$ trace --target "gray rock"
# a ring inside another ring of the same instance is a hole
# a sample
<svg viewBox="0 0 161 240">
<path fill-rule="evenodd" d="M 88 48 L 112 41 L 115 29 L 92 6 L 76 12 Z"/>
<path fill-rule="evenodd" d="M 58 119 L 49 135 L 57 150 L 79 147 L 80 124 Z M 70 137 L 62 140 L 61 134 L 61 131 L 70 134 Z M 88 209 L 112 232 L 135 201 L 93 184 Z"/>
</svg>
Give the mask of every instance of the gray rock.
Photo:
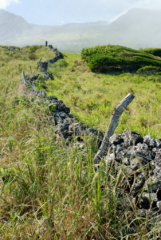
<svg viewBox="0 0 161 240">
<path fill-rule="evenodd" d="M 101 144 L 104 136 L 102 132 L 97 130 L 93 128 L 87 128 L 85 129 L 87 136 L 89 133 L 89 135 L 93 137 L 93 138 L 96 142 L 98 146 L 98 148 Z"/>
<path fill-rule="evenodd" d="M 155 164 L 156 164 L 161 167 L 161 149 L 159 149 L 155 152 L 155 156 L 154 160 Z"/>
<path fill-rule="evenodd" d="M 82 126 L 80 122 L 74 122 L 76 123 L 72 123 L 69 127 L 69 130 L 72 134 L 72 136 L 80 136 L 78 137 L 83 136 L 84 136 L 84 132 L 82 128 Z"/>
<path fill-rule="evenodd" d="M 161 209 L 161 201 L 158 201 L 157 204 L 156 204 L 160 211 Z"/>
<path fill-rule="evenodd" d="M 75 115 L 70 113 L 68 114 L 69 118 L 75 118 Z"/>
<path fill-rule="evenodd" d="M 31 82 L 37 80 L 39 76 L 42 76 L 39 74 L 32 76 L 30 79 Z"/>
<path fill-rule="evenodd" d="M 58 128 L 57 129 L 58 133 L 64 137 L 66 139 L 70 137 L 71 135 L 70 130 L 69 132 L 70 121 L 71 120 L 67 119 L 62 123 L 58 124 Z"/>
<path fill-rule="evenodd" d="M 124 158 L 122 161 L 123 164 L 127 166 L 131 165 L 130 164 L 130 160 L 128 158 Z"/>
<path fill-rule="evenodd" d="M 104 157 L 104 161 L 105 161 L 107 165 L 111 165 L 112 163 L 113 162 L 114 162 L 115 157 L 114 153 L 110 153 L 112 154 L 108 154 Z"/>
<path fill-rule="evenodd" d="M 142 192 L 144 193 L 140 195 L 140 199 L 139 202 L 140 208 L 142 208 L 149 209 L 151 205 L 156 206 L 156 205 L 158 201 L 158 199 L 155 193 L 150 193 Z"/>
<path fill-rule="evenodd" d="M 157 165 L 155 165 L 155 168 L 153 170 L 154 176 L 158 178 L 159 179 L 161 179 L 161 167 Z"/>
<path fill-rule="evenodd" d="M 143 141 L 145 143 L 151 148 L 155 148 L 157 146 L 156 142 L 157 141 L 153 139 L 149 133 L 148 135 L 144 136 Z"/>
<path fill-rule="evenodd" d="M 132 183 L 131 190 L 134 195 L 139 193 L 140 189 L 141 191 L 145 183 L 145 181 L 146 179 L 144 174 L 142 173 L 139 174 L 134 176 L 133 185 Z"/>
<path fill-rule="evenodd" d="M 124 141 L 123 135 L 119 134 L 114 134 L 114 135 L 110 137 L 109 142 L 111 144 L 117 145 L 118 144 L 125 142 Z"/>
<path fill-rule="evenodd" d="M 44 90 L 40 90 L 39 92 L 38 90 L 38 95 L 41 96 L 45 97 L 46 96 L 46 92 Z"/>
<path fill-rule="evenodd" d="M 161 148 L 161 138 L 160 138 L 156 140 L 156 146 L 157 148 Z"/>
<path fill-rule="evenodd" d="M 46 73 L 42 76 L 47 80 L 49 79 L 54 80 L 53 74 L 51 73 Z"/>
<path fill-rule="evenodd" d="M 130 166 L 133 171 L 134 171 L 138 170 L 141 166 L 140 167 L 140 162 L 137 158 L 133 158 L 135 159 L 130 160 Z"/>
<path fill-rule="evenodd" d="M 127 129 L 123 131 L 125 132 L 123 134 L 124 138 L 124 142 L 125 146 L 130 146 L 130 145 L 134 146 L 138 144 L 139 143 L 143 143 L 143 137 L 139 134 L 133 131 Z"/>
<path fill-rule="evenodd" d="M 144 188 L 146 192 L 151 192 L 155 193 L 158 191 L 156 190 L 161 190 L 161 179 L 157 179 L 159 178 L 155 176 L 150 176 L 152 177 L 147 180 L 146 181 L 144 185 Z"/>
<path fill-rule="evenodd" d="M 122 163 L 123 159 L 126 157 L 127 149 L 125 148 L 124 150 L 124 144 L 123 143 L 116 145 L 116 146 L 114 150 L 115 156 L 115 161 L 117 161 L 121 163 Z"/>
<path fill-rule="evenodd" d="M 52 99 L 55 103 L 55 100 L 59 100 L 54 96 L 49 95 L 47 98 L 47 99 L 52 101 Z"/>
<path fill-rule="evenodd" d="M 143 143 L 144 144 L 139 143 L 135 148 L 134 146 L 134 155 L 140 157 L 141 157 L 147 160 L 147 161 L 151 161 L 153 159 L 152 154 L 152 153 L 149 149 L 147 144 Z"/>
<path fill-rule="evenodd" d="M 70 112 L 70 108 L 66 106 L 63 102 L 64 101 L 58 100 L 53 103 L 57 103 L 56 104 L 55 110 L 57 111 L 61 111 L 67 114 L 71 113 Z"/>
<path fill-rule="evenodd" d="M 46 97 L 46 92 L 44 90 L 40 90 L 32 89 L 34 90 L 30 89 L 27 89 L 27 92 L 33 93 L 39 97 L 44 97 L 42 98 Z"/>
<path fill-rule="evenodd" d="M 154 160 L 150 162 L 150 167 L 152 171 L 155 169 L 155 165 L 156 165 L 154 161 Z"/>
<path fill-rule="evenodd" d="M 62 111 L 58 112 L 60 111 L 55 111 L 54 113 L 54 117 L 55 125 L 60 124 L 58 123 L 63 123 L 67 117 L 69 120 L 70 118 L 69 119 L 67 114 Z M 70 123 L 71 125 L 72 120 L 71 119 L 69 125 Z"/>
<path fill-rule="evenodd" d="M 131 196 L 125 196 L 124 198 L 120 200 L 120 204 L 126 207 L 131 207 L 132 210 L 135 205 L 136 203 L 136 198 L 135 198 Z"/>
</svg>

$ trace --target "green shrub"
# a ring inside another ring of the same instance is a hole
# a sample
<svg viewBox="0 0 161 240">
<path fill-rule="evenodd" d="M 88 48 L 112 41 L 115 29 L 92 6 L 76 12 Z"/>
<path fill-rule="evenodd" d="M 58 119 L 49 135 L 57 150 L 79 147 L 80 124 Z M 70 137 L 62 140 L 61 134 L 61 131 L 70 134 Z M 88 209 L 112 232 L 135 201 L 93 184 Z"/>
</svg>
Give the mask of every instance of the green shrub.
<svg viewBox="0 0 161 240">
<path fill-rule="evenodd" d="M 41 49 L 41 46 L 36 45 L 34 46 L 29 47 L 29 52 L 32 53 L 36 52 L 36 49 L 37 51 L 40 47 Z"/>
<path fill-rule="evenodd" d="M 143 67 L 139 69 L 138 69 L 137 73 L 139 73 L 144 72 L 157 70 L 157 67 L 153 66 L 147 66 Z"/>
<path fill-rule="evenodd" d="M 144 48 L 146 49 L 142 49 L 140 50 L 146 53 L 151 54 L 155 56 L 161 57 L 161 48 Z"/>
<path fill-rule="evenodd" d="M 15 59 L 21 59 L 22 57 L 21 53 L 15 53 L 14 56 Z"/>
<path fill-rule="evenodd" d="M 35 88 L 38 90 L 43 90 L 41 89 L 46 90 L 47 90 L 46 81 L 45 83 L 45 78 L 40 75 L 39 75 L 37 79 L 37 81 L 35 81 Z"/>
<path fill-rule="evenodd" d="M 37 57 L 35 53 L 34 52 L 30 52 L 28 55 L 28 58 L 31 60 L 36 60 Z"/>
<path fill-rule="evenodd" d="M 62 67 L 67 67 L 68 65 L 68 64 L 64 59 L 60 59 L 57 63 L 57 66 Z"/>
<path fill-rule="evenodd" d="M 157 76 L 161 75 L 161 72 L 157 72 L 156 71 L 155 76 Z"/>
<path fill-rule="evenodd" d="M 159 67 L 161 66 L 161 60 L 156 57 L 144 52 L 120 46 L 108 45 L 104 45 L 106 46 L 98 46 L 90 48 L 83 49 L 81 52 L 81 56 L 83 60 L 85 60 L 88 64 L 89 68 L 93 71 L 100 72 L 105 72 L 111 68 L 122 70 L 128 70 L 134 71 L 138 70 L 138 69 L 149 65 Z"/>
</svg>

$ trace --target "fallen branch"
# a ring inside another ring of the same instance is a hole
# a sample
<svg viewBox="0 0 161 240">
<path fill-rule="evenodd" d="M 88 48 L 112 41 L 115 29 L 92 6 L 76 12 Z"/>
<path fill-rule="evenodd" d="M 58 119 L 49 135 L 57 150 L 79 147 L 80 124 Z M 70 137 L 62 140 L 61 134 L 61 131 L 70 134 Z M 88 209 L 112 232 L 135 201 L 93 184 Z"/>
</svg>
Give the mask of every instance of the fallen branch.
<svg viewBox="0 0 161 240">
<path fill-rule="evenodd" d="M 94 158 L 94 164 L 98 164 L 100 162 L 101 158 L 107 150 L 108 149 L 109 139 L 113 134 L 115 130 L 118 125 L 119 119 L 122 114 L 124 110 L 132 101 L 135 97 L 133 94 L 129 93 L 119 104 L 114 110 L 111 118 L 110 123 L 107 129 L 103 140 L 99 151 L 97 153 Z"/>
</svg>

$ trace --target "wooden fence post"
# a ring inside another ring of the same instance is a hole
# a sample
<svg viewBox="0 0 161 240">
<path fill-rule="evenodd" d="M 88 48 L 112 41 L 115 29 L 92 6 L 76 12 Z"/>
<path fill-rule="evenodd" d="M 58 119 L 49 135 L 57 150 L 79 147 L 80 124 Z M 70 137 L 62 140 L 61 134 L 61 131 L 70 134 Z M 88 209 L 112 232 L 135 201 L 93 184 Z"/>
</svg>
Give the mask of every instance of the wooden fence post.
<svg viewBox="0 0 161 240">
<path fill-rule="evenodd" d="M 94 164 L 99 164 L 101 158 L 107 150 L 108 148 L 109 143 L 109 139 L 113 134 L 115 130 L 118 125 L 119 119 L 122 114 L 124 110 L 132 101 L 135 97 L 133 94 L 129 93 L 119 104 L 114 110 L 111 118 L 110 123 L 107 129 L 103 140 L 99 151 L 97 153 L 94 158 Z"/>
<path fill-rule="evenodd" d="M 27 82 L 27 81 L 24 70 L 22 72 L 24 83 L 26 86 Z"/>
</svg>

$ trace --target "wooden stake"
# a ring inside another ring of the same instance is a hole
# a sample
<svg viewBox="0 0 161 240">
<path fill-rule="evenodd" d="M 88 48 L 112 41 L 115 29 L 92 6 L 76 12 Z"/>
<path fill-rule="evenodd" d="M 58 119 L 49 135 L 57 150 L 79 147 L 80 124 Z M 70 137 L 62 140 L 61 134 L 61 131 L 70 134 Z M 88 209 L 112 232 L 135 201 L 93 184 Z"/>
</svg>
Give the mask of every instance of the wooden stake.
<svg viewBox="0 0 161 240">
<path fill-rule="evenodd" d="M 108 148 L 109 140 L 109 139 L 113 134 L 115 130 L 118 125 L 119 119 L 123 112 L 126 107 L 132 102 L 135 97 L 133 94 L 129 93 L 119 104 L 114 110 L 112 115 L 111 118 L 110 123 L 107 129 L 103 140 L 99 151 L 97 153 L 94 158 L 94 164 L 98 164 L 100 162 L 101 158 L 104 154 Z"/>
<path fill-rule="evenodd" d="M 24 70 L 22 72 L 24 83 L 26 86 L 27 82 L 27 81 Z"/>
</svg>

